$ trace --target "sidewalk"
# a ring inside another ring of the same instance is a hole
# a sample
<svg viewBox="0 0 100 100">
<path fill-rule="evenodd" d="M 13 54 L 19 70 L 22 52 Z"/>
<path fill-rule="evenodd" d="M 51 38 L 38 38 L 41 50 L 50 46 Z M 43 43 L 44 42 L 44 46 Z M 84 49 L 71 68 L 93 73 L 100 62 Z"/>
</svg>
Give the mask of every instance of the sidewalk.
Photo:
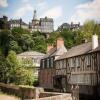
<svg viewBox="0 0 100 100">
<path fill-rule="evenodd" d="M 0 100 L 21 100 L 16 97 L 5 94 L 0 94 Z"/>
</svg>

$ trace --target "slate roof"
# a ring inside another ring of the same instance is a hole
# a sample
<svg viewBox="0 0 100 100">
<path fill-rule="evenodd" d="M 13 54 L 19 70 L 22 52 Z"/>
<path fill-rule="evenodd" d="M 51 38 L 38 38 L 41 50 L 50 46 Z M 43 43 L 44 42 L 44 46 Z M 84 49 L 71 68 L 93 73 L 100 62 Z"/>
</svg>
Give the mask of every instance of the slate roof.
<svg viewBox="0 0 100 100">
<path fill-rule="evenodd" d="M 40 18 L 40 22 L 44 21 L 45 22 L 49 22 L 47 21 L 53 22 L 53 18 L 50 18 L 46 17 L 44 18 Z"/>
<path fill-rule="evenodd" d="M 59 56 L 63 54 L 65 52 L 67 52 L 67 48 L 66 50 L 65 46 L 63 46 L 57 49 L 56 47 L 55 47 L 50 50 L 43 58 L 45 58 L 53 56 Z"/>
<path fill-rule="evenodd" d="M 27 51 L 25 52 L 24 52 L 20 54 L 17 55 L 19 56 L 44 56 L 46 54 L 35 51 Z"/>
<path fill-rule="evenodd" d="M 20 24 L 21 22 L 21 25 L 29 25 L 27 24 L 20 19 L 11 20 L 13 19 L 9 20 L 9 23 L 12 24 Z"/>
<path fill-rule="evenodd" d="M 73 47 L 70 49 L 69 49 L 67 53 L 65 53 L 62 55 L 57 59 L 55 60 L 65 59 L 63 58 L 68 58 L 80 55 L 89 53 L 93 52 L 100 51 L 100 42 L 99 40 L 99 45 L 96 49 L 92 50 L 92 42 L 89 42 L 81 44 L 77 46 Z"/>
</svg>

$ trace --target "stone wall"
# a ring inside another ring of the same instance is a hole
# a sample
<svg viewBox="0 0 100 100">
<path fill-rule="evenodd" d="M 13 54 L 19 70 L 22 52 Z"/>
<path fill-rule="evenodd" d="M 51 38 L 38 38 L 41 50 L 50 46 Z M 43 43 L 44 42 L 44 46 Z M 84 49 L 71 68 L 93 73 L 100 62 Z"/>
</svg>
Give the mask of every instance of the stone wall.
<svg viewBox="0 0 100 100">
<path fill-rule="evenodd" d="M 40 93 L 40 97 L 37 99 L 36 100 L 72 100 L 71 94 L 64 93 L 60 93 L 50 92 L 42 92 L 44 93 Z M 36 99 L 32 99 L 34 100 Z"/>
<path fill-rule="evenodd" d="M 62 93 L 48 92 L 44 92 L 44 89 L 39 87 L 31 87 L 27 86 L 29 87 L 21 86 L 12 85 L 1 83 L 0 84 L 0 90 L 5 93 L 12 95 L 14 95 L 18 96 L 23 100 L 27 99 L 30 100 L 28 99 L 33 100 L 72 100 L 71 95 L 72 94 Z"/>
</svg>

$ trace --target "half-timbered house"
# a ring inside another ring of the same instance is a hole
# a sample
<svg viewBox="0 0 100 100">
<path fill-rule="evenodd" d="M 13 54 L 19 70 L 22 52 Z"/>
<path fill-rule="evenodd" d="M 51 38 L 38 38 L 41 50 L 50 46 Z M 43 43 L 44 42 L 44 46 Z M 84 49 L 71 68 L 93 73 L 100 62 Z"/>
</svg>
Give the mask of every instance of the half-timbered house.
<svg viewBox="0 0 100 100">
<path fill-rule="evenodd" d="M 55 58 L 56 60 L 59 56 L 60 58 L 60 54 L 61 55 L 66 52 L 67 52 L 66 48 L 65 48 L 63 39 L 62 38 L 58 38 L 56 42 L 56 45 L 54 46 L 48 46 L 47 49 L 47 54 L 45 55 L 41 61 L 41 64 L 39 74 L 39 82 L 40 86 L 45 88 L 48 89 L 53 89 L 53 78 L 55 74 L 54 62 Z"/>
<path fill-rule="evenodd" d="M 62 89 L 64 91 L 70 92 L 71 88 L 71 86 L 79 85 L 79 92 L 80 94 L 89 95 L 91 96 L 98 95 L 100 96 L 100 40 L 99 42 L 98 37 L 95 33 L 92 38 L 92 42 L 89 42 L 81 44 L 77 46 L 73 47 L 70 49 L 65 53 L 57 59 L 56 58 L 55 65 L 55 69 L 54 84 L 54 88 Z"/>
</svg>

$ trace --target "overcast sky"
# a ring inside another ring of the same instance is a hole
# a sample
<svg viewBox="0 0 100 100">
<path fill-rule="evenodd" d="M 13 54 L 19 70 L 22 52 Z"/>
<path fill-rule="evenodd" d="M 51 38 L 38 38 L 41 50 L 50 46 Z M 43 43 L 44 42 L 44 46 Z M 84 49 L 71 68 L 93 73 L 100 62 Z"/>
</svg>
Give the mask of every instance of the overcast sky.
<svg viewBox="0 0 100 100">
<path fill-rule="evenodd" d="M 15 19 L 16 17 L 16 19 L 21 18 L 27 23 L 32 20 L 33 16 L 33 12 L 36 8 L 37 12 L 37 18 L 39 19 L 41 17 L 45 17 L 45 16 L 53 18 L 54 20 L 55 29 L 64 22 L 66 22 L 70 23 L 72 21 L 76 23 L 79 22 L 82 24 L 83 24 L 85 20 L 89 19 L 93 19 L 97 21 L 100 21 L 100 0 L 0 0 L 0 18 L 3 15 L 5 15 L 9 17 L 9 19 L 11 18 Z"/>
</svg>

